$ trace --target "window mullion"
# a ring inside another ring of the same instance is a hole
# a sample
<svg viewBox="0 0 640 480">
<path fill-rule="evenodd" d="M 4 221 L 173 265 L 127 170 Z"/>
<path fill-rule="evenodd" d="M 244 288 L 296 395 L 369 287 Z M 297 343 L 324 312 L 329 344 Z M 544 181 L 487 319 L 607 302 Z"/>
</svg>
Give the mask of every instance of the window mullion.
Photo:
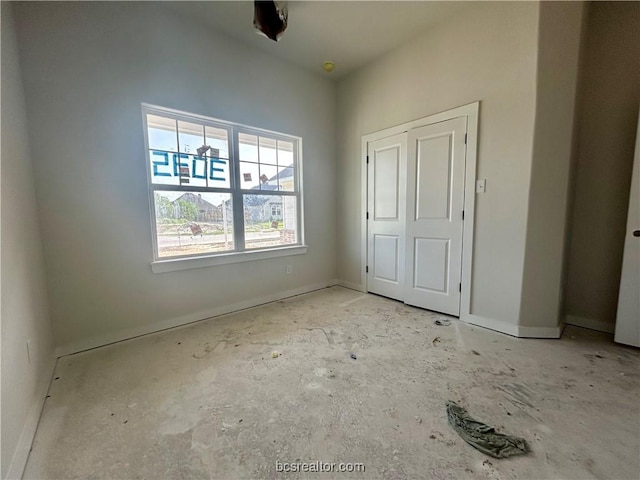
<svg viewBox="0 0 640 480">
<path fill-rule="evenodd" d="M 230 159 L 231 184 L 232 194 L 233 220 L 235 251 L 245 251 L 245 237 L 244 218 L 243 199 L 240 187 L 239 142 L 237 128 L 232 128 L 231 131 L 232 140 L 229 147 L 231 151 L 229 155 Z"/>
</svg>

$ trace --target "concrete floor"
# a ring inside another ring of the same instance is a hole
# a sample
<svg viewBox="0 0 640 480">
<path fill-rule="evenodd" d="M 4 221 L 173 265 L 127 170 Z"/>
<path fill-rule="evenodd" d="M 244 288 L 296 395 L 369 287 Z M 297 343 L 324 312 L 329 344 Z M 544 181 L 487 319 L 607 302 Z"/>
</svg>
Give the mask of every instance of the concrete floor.
<svg viewBox="0 0 640 480">
<path fill-rule="evenodd" d="M 123 479 L 294 478 L 565 479 L 638 479 L 640 474 L 640 351 L 615 345 L 610 336 L 568 326 L 561 341 L 517 339 L 453 320 L 450 326 L 435 326 L 433 320 L 444 317 L 375 296 L 336 287 L 185 327 L 59 359 L 24 478 L 116 478 Z M 529 440 L 532 454 L 503 460 L 489 458 L 465 443 L 446 422 L 445 401 L 456 400 L 473 416 L 506 432 Z M 275 461 L 286 462 L 362 462 L 366 473 L 335 474 L 277 474 Z M 274 349 L 282 355 L 272 358 Z"/>
</svg>

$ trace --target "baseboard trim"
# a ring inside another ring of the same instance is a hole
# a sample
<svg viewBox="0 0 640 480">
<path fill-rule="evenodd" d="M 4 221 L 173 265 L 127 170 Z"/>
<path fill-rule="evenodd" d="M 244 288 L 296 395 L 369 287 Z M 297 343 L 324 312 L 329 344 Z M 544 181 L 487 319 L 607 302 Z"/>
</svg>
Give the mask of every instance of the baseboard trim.
<svg viewBox="0 0 640 480">
<path fill-rule="evenodd" d="M 118 331 L 67 344 L 56 348 L 56 357 L 61 357 L 124 341 L 131 340 L 138 337 L 174 328 L 182 327 L 193 323 L 202 321 L 280 300 L 308 293 L 337 285 L 337 280 L 332 279 L 324 282 L 309 285 L 290 290 L 278 292 L 260 297 L 247 300 L 175 318 L 165 320 L 152 324 Z"/>
<path fill-rule="evenodd" d="M 22 478 L 35 436 L 48 391 L 54 374 L 57 360 L 53 356 L 45 374 L 40 381 L 33 404 L 29 412 L 8 469 L 7 472 L 6 480 L 18 480 Z"/>
<path fill-rule="evenodd" d="M 518 327 L 517 325 L 498 320 L 471 314 L 461 315 L 460 320 L 466 323 L 485 328 L 501 333 L 516 337 L 518 337 Z"/>
<path fill-rule="evenodd" d="M 593 319 L 571 315 L 566 315 L 565 319 L 565 323 L 571 325 L 589 329 L 606 333 L 613 334 L 615 331 L 615 324 L 596 319 Z"/>
<path fill-rule="evenodd" d="M 464 322 L 518 338 L 543 338 L 556 339 L 560 338 L 563 329 L 562 325 L 554 327 L 530 327 L 513 324 L 499 320 L 489 318 L 471 314 L 467 315 L 463 315 L 459 318 Z"/>
<path fill-rule="evenodd" d="M 336 280 L 336 285 L 353 290 L 360 292 L 366 293 L 366 292 L 362 285 L 357 283 L 349 282 L 342 280 Z"/>
<path fill-rule="evenodd" d="M 561 337 L 564 326 L 560 325 L 555 327 L 540 327 L 518 326 L 518 337 L 522 338 L 555 339 L 559 339 Z"/>
</svg>

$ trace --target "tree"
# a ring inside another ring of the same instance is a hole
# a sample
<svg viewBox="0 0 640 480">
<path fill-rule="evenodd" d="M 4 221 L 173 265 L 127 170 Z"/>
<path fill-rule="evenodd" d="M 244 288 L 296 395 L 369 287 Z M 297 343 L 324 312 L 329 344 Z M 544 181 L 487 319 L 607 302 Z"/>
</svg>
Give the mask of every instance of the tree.
<svg viewBox="0 0 640 480">
<path fill-rule="evenodd" d="M 161 195 L 157 193 L 154 193 L 155 204 L 156 214 L 156 218 L 163 220 L 171 219 L 175 218 L 175 209 L 173 204 L 168 198 Z"/>
<path fill-rule="evenodd" d="M 188 221 L 195 221 L 198 214 L 198 210 L 197 206 L 193 203 L 188 201 L 182 200 L 177 200 L 178 207 L 179 217 Z"/>
</svg>

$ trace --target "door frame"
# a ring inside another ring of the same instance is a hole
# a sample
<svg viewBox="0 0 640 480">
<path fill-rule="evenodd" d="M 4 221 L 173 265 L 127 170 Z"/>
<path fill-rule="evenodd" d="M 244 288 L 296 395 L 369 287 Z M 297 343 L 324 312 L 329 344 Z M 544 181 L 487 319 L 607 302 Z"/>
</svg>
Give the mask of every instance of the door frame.
<svg viewBox="0 0 640 480">
<path fill-rule="evenodd" d="M 371 133 L 362 136 L 361 147 L 361 283 L 363 292 L 368 292 L 366 267 L 368 258 L 368 227 L 366 215 L 368 204 L 368 172 L 367 157 L 368 143 L 398 134 L 405 133 L 414 128 L 421 127 L 460 117 L 467 117 L 467 139 L 465 164 L 464 209 L 465 215 L 463 223 L 461 288 L 460 307 L 460 319 L 466 321 L 470 314 L 472 267 L 474 230 L 475 218 L 475 199 L 479 114 L 480 102 L 478 101 L 395 126 Z"/>
</svg>

